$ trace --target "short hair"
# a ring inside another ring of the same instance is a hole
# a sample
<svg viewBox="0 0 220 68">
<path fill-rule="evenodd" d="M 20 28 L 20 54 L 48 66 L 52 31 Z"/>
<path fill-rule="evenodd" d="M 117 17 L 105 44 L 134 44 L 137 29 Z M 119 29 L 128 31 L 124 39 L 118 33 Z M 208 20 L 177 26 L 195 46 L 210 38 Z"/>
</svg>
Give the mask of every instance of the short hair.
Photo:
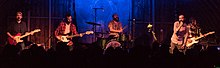
<svg viewBox="0 0 220 68">
<path fill-rule="evenodd" d="M 67 17 L 72 16 L 70 15 L 72 14 L 68 13 L 64 16 Z"/>
<path fill-rule="evenodd" d="M 118 16 L 117 12 L 116 14 L 115 12 L 112 16 L 114 19 L 114 16 Z"/>
<path fill-rule="evenodd" d="M 196 21 L 196 18 L 194 17 L 192 17 L 188 20 L 191 22 Z"/>
<path fill-rule="evenodd" d="M 185 17 L 184 16 L 183 14 L 180 14 L 179 17 L 181 16 Z"/>
<path fill-rule="evenodd" d="M 15 14 L 18 15 L 16 14 L 21 14 L 22 16 L 22 12 L 20 11 L 19 11 Z"/>
</svg>

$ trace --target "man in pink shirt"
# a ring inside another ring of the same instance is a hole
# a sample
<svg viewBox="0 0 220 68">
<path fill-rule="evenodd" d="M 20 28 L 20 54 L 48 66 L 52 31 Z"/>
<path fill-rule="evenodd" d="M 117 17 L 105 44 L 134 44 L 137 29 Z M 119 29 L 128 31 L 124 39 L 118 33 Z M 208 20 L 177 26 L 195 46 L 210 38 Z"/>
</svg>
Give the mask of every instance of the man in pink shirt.
<svg viewBox="0 0 220 68">
<path fill-rule="evenodd" d="M 170 54 L 173 54 L 173 50 L 174 50 L 176 46 L 179 52 L 183 52 L 185 54 L 186 49 L 185 48 L 186 41 L 188 36 L 188 30 L 189 30 L 186 23 L 185 24 L 185 20 L 184 15 L 179 15 L 179 21 L 176 21 L 174 24 L 173 30 L 173 34 L 171 38 L 171 42 L 170 45 L 171 45 L 169 50 Z"/>
</svg>

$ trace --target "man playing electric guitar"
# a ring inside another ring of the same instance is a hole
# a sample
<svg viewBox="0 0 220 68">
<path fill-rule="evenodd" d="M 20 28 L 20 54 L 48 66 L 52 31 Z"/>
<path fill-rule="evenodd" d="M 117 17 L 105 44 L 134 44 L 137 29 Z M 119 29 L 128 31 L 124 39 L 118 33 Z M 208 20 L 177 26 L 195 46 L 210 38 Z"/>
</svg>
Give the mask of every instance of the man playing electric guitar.
<svg viewBox="0 0 220 68">
<path fill-rule="evenodd" d="M 62 36 L 66 36 L 75 35 L 81 37 L 82 37 L 83 34 L 78 34 L 77 29 L 76 31 L 76 27 L 72 22 L 72 16 L 69 14 L 67 14 L 65 18 L 65 20 L 61 21 L 61 22 L 57 28 L 56 28 L 55 32 L 55 36 L 59 42 L 57 44 L 58 48 L 60 46 L 65 46 L 66 48 L 66 44 L 68 48 L 69 46 L 70 50 L 74 47 L 74 44 L 72 40 L 74 38 L 70 37 L 72 38 L 65 38 L 65 40 L 67 40 L 67 39 L 71 41 L 65 41 L 64 40 Z M 76 42 L 75 40 L 74 42 Z"/>
<path fill-rule="evenodd" d="M 22 21 L 22 12 L 18 11 L 16 14 L 16 20 L 9 23 L 8 22 L 8 27 L 7 32 L 8 30 L 7 34 L 10 38 L 15 40 L 19 38 L 19 36 L 25 34 L 27 31 L 27 27 L 26 22 Z M 27 37 L 22 38 L 20 39 L 24 41 L 20 41 L 18 44 L 16 43 L 11 44 L 11 42 L 12 42 L 14 41 L 9 41 L 8 39 L 7 44 L 13 45 L 17 45 L 18 48 L 22 50 L 25 48 L 25 42 L 27 41 Z"/>
<path fill-rule="evenodd" d="M 189 49 L 193 48 L 193 45 L 198 45 L 198 44 L 200 40 L 200 38 L 202 38 L 210 34 L 216 33 L 214 32 L 210 32 L 206 34 L 202 34 L 201 31 L 201 29 L 198 24 L 196 20 L 197 19 L 191 18 L 191 23 L 189 25 L 189 29 L 190 27 L 189 31 L 189 35 L 187 41 L 186 47 Z"/>
<path fill-rule="evenodd" d="M 199 55 L 200 51 L 204 49 L 205 49 L 205 45 L 203 45 L 199 44 L 201 38 L 202 38 L 208 35 L 208 34 L 212 34 L 214 32 L 210 32 L 206 34 L 202 34 L 201 32 L 201 28 L 200 28 L 198 23 L 197 22 L 195 18 L 191 17 L 190 19 L 190 23 L 188 24 L 189 32 L 187 33 L 189 33 L 186 44 L 186 50 L 187 48 L 186 54 L 190 56 L 197 55 Z"/>
</svg>

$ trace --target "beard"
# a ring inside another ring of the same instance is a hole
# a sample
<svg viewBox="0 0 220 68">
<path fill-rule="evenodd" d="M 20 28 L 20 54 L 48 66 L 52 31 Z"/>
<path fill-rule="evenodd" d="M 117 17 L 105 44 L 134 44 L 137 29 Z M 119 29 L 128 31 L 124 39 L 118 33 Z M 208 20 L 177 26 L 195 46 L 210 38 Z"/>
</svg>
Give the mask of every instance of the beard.
<svg viewBox="0 0 220 68">
<path fill-rule="evenodd" d="M 15 19 L 18 21 L 21 21 L 21 18 L 20 17 Z"/>
<path fill-rule="evenodd" d="M 69 24 L 71 23 L 71 20 L 66 19 L 66 23 Z"/>
<path fill-rule="evenodd" d="M 119 22 L 119 18 L 114 18 L 113 20 L 117 21 L 118 22 Z"/>
<path fill-rule="evenodd" d="M 70 22 L 68 21 L 65 23 L 70 24 Z"/>
<path fill-rule="evenodd" d="M 182 22 L 185 23 L 185 20 L 181 20 L 178 22 Z"/>
</svg>

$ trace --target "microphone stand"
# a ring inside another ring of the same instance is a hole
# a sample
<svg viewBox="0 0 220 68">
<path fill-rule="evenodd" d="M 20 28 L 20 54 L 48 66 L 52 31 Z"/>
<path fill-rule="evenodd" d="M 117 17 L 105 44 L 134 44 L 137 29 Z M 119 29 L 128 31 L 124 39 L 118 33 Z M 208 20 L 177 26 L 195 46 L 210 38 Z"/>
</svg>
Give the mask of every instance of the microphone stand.
<svg viewBox="0 0 220 68">
<path fill-rule="evenodd" d="M 53 37 L 51 34 L 48 39 L 44 42 L 44 46 L 46 51 L 52 47 L 50 46 L 49 48 L 49 43 L 47 46 L 46 44 L 49 40 L 50 39 L 54 38 Z"/>
</svg>

